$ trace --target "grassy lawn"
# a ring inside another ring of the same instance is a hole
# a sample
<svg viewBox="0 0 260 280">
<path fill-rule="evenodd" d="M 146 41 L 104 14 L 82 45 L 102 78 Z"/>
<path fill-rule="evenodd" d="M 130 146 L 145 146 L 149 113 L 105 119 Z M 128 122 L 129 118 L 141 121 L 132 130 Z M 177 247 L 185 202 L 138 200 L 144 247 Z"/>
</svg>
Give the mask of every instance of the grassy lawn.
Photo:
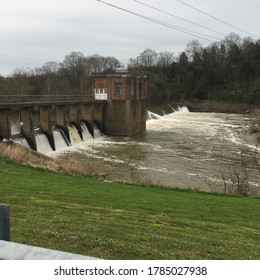
<svg viewBox="0 0 260 280">
<path fill-rule="evenodd" d="M 11 205 L 11 241 L 109 259 L 260 259 L 260 198 L 255 198 L 228 196 L 175 190 L 149 186 L 138 186 L 129 184 L 104 182 L 90 177 L 76 177 L 58 174 L 17 164 L 0 158 L 0 203 L 5 203 Z"/>
</svg>

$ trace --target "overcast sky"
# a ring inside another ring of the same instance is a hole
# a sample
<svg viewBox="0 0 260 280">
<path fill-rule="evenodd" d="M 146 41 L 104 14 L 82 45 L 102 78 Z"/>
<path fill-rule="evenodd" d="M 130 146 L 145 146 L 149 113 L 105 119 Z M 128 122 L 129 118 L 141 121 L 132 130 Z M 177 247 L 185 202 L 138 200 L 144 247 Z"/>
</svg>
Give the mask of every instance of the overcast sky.
<svg viewBox="0 0 260 280">
<path fill-rule="evenodd" d="M 143 2 L 173 15 L 169 15 L 145 6 L 133 0 L 103 0 L 108 3 L 170 25 L 171 28 L 155 23 L 107 5 L 96 0 L 0 0 L 0 75 L 6 76 L 10 74 L 17 68 L 31 68 L 40 67 L 46 62 L 53 61 L 62 62 L 65 55 L 73 51 L 81 51 L 85 56 L 96 54 L 116 57 L 123 63 L 127 65 L 128 59 L 136 57 L 148 47 L 158 52 L 163 51 L 173 51 L 177 57 L 179 52 L 185 49 L 186 44 L 192 40 L 197 39 L 204 45 L 208 45 L 213 41 L 218 42 L 231 32 L 235 32 L 243 38 L 250 35 L 244 31 L 250 32 L 256 41 L 260 36 L 260 0 L 220 0 L 216 1 L 208 0 L 139 0 Z M 234 26 L 226 25 L 186 5 L 191 6 Z M 184 32 L 176 31 L 174 27 L 185 28 Z M 192 33 L 200 37 L 193 37 Z M 186 22 L 191 21 L 198 25 Z M 180 17 L 188 21 L 176 18 Z"/>
</svg>

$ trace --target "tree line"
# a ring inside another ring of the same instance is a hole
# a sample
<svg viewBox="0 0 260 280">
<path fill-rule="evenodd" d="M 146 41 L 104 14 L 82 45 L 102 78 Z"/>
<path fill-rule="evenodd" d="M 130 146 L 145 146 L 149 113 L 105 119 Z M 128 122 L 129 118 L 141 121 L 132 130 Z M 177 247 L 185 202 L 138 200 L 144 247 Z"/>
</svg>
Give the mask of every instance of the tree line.
<svg viewBox="0 0 260 280">
<path fill-rule="evenodd" d="M 172 52 L 164 52 L 158 53 L 148 48 L 135 59 L 130 60 L 129 67 L 133 73 L 146 73 L 149 78 L 149 97 L 151 101 L 190 99 L 202 99 L 221 100 L 231 102 L 240 102 L 253 103 L 260 100 L 260 40 L 256 41 L 249 37 L 242 39 L 236 34 L 232 33 L 222 41 L 203 48 L 198 40 L 194 40 L 188 43 L 185 50 L 176 58 Z"/>
<path fill-rule="evenodd" d="M 45 63 L 42 67 L 33 69 L 16 69 L 11 76 L 5 78 L 0 76 L 0 95 L 10 96 L 13 95 L 34 95 L 32 96 L 43 95 L 53 96 L 62 95 L 74 95 L 78 96 L 83 95 L 87 96 L 91 94 L 91 73 L 96 72 L 109 72 L 113 71 L 117 68 L 122 66 L 119 60 L 114 57 L 105 57 L 97 55 L 86 56 L 81 52 L 71 52 L 70 54 L 66 55 L 62 63 L 50 62 Z"/>
<path fill-rule="evenodd" d="M 249 37 L 241 39 L 237 34 L 231 32 L 223 41 L 214 43 L 205 47 L 197 40 L 190 41 L 183 52 L 176 56 L 172 51 L 157 52 L 149 48 L 140 53 L 138 57 L 129 59 L 128 68 L 130 73 L 137 75 L 148 75 L 148 97 L 150 101 L 165 101 L 187 99 L 208 99 L 252 103 L 260 100 L 260 40 L 256 41 Z M 0 77 L 0 95 L 86 95 L 91 94 L 91 72 L 112 72 L 117 68 L 123 66 L 116 57 L 105 57 L 97 55 L 87 56 L 80 52 L 72 52 L 66 55 L 62 63 L 52 62 L 45 63 L 42 67 L 33 69 L 16 69 L 10 77 Z"/>
</svg>

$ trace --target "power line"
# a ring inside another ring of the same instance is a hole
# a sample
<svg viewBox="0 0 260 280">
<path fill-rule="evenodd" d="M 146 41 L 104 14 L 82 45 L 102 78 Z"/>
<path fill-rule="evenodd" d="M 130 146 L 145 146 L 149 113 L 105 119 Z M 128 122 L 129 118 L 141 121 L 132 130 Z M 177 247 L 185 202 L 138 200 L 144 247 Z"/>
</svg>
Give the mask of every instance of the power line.
<svg viewBox="0 0 260 280">
<path fill-rule="evenodd" d="M 101 3 L 112 7 L 120 10 L 134 15 L 147 20 L 158 24 L 168 28 L 176 30 L 180 32 L 185 33 L 189 35 L 194 36 L 201 39 L 214 43 L 212 40 L 205 38 L 206 37 L 219 40 L 219 38 L 217 38 L 207 35 L 197 32 L 180 27 L 172 25 L 168 23 L 149 17 L 146 16 L 123 8 L 101 0 L 96 0 Z M 200 35 L 195 35 L 198 34 Z M 204 37 L 202 37 L 203 35 Z"/>
<path fill-rule="evenodd" d="M 134 1 L 143 5 L 150 8 L 163 13 L 176 18 L 181 20 L 192 24 L 197 26 L 201 28 L 208 29 L 206 30 L 212 31 L 221 35 L 227 36 L 227 34 L 223 33 L 213 29 L 207 27 L 191 21 L 168 12 L 162 10 L 153 6 L 147 4 L 143 2 L 136 0 L 134 0 Z"/>
<path fill-rule="evenodd" d="M 220 22 L 231 27 L 248 34 L 257 38 L 258 38 L 260 37 L 256 35 L 247 31 L 237 27 L 227 22 L 220 19 L 205 12 L 199 9 L 184 2 L 179 0 L 176 0 L 179 2 L 184 5 L 188 6 L 188 7 L 197 11 Z"/>
</svg>

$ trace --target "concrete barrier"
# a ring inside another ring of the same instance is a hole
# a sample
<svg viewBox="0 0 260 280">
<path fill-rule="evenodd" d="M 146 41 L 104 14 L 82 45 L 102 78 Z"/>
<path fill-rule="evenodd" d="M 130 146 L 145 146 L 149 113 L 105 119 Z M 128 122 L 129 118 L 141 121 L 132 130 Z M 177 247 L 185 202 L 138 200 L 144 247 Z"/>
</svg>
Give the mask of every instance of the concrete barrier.
<svg viewBox="0 0 260 280">
<path fill-rule="evenodd" d="M 81 255 L 75 254 L 59 251 L 38 247 L 32 246 L 11 242 L 10 241 L 10 207 L 7 205 L 0 205 L 0 260 L 97 260 L 97 258 Z"/>
<path fill-rule="evenodd" d="M 59 251 L 44 248 L 31 246 L 22 244 L 5 241 L 0 240 L 0 260 L 98 260 L 98 258 L 75 254 Z"/>
</svg>

